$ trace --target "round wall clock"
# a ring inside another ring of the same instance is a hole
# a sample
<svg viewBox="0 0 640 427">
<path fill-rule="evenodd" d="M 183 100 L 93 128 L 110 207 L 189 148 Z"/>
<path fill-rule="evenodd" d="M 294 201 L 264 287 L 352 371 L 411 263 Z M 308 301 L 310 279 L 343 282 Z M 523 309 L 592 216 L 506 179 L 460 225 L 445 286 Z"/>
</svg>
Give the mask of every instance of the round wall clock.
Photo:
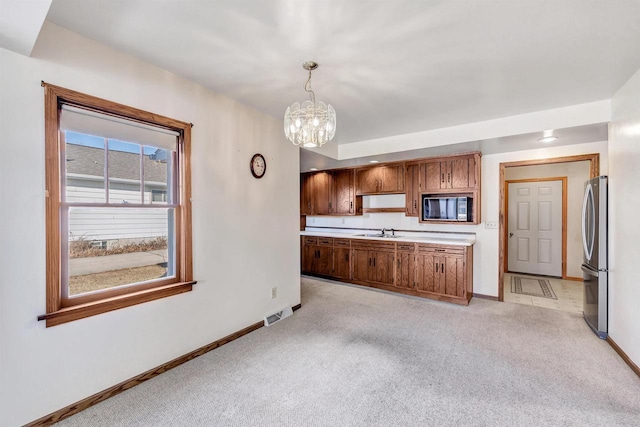
<svg viewBox="0 0 640 427">
<path fill-rule="evenodd" d="M 266 162 L 264 156 L 258 153 L 253 156 L 250 163 L 250 168 L 252 175 L 256 178 L 262 178 L 266 171 Z"/>
</svg>

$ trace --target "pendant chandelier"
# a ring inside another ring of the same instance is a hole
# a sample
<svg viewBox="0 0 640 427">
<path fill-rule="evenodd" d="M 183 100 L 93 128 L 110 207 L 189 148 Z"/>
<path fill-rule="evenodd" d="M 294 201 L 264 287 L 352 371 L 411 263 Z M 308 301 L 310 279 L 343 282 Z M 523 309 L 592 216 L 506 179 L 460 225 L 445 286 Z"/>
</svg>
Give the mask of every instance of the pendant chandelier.
<svg viewBox="0 0 640 427">
<path fill-rule="evenodd" d="M 315 94 L 311 88 L 311 72 L 317 68 L 318 64 L 312 61 L 309 61 L 302 64 L 304 69 L 309 71 L 308 78 L 304 86 L 304 90 L 310 94 L 310 99 L 301 103 L 296 102 L 287 108 L 284 118 L 284 131 L 286 136 L 293 144 L 297 146 L 301 145 L 307 148 L 320 147 L 329 141 L 334 138 L 336 127 L 336 116 L 335 111 L 331 105 L 320 102 L 316 102 Z"/>
</svg>

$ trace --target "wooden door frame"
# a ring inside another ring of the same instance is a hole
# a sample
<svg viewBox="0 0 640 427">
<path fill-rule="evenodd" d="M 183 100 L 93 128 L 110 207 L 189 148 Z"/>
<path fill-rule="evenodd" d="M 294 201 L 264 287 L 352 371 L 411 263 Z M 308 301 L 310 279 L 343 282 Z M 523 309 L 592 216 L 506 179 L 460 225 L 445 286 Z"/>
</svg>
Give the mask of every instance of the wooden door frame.
<svg viewBox="0 0 640 427">
<path fill-rule="evenodd" d="M 582 161 L 590 161 L 590 179 L 599 176 L 599 162 L 600 156 L 598 152 L 593 154 L 589 154 L 561 157 L 519 161 L 500 163 L 499 176 L 499 183 L 500 187 L 499 192 L 500 197 L 499 204 L 499 252 L 498 269 L 499 273 L 498 282 L 498 301 L 504 301 L 504 293 L 505 253 L 506 249 L 505 216 L 506 210 L 505 199 L 506 190 L 505 169 L 511 167 L 542 165 L 560 163 L 568 163 Z"/>
<path fill-rule="evenodd" d="M 508 214 L 509 198 L 508 185 L 513 183 L 560 181 L 562 182 L 562 195 L 561 193 L 562 205 L 561 236 L 562 246 L 561 275 L 562 279 L 567 279 L 566 269 L 567 251 L 567 192 L 568 176 L 561 177 L 539 178 L 535 178 L 511 180 L 505 180 L 505 205 L 506 209 L 505 214 L 505 220 L 504 233 L 508 234 L 509 215 Z M 508 271 L 508 243 L 507 243 L 504 254 L 504 263 L 503 267 L 504 271 Z M 505 241 L 508 242 L 508 235 L 504 236 Z"/>
</svg>

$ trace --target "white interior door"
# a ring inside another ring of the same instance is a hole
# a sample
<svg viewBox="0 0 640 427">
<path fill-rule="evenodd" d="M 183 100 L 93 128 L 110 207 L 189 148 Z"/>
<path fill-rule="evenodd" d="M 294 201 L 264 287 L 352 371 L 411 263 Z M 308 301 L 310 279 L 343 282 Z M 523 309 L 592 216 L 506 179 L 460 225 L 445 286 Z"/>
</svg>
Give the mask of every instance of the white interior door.
<svg viewBox="0 0 640 427">
<path fill-rule="evenodd" d="M 537 275 L 562 276 L 562 180 L 555 181 L 517 182 L 508 184 L 508 271 L 517 272 Z"/>
</svg>

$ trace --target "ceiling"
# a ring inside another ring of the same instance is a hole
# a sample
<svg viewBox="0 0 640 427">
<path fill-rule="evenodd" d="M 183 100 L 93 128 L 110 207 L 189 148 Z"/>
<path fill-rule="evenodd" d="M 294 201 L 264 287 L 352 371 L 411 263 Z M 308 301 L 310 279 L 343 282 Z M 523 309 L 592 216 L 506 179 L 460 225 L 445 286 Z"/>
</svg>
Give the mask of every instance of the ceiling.
<svg viewBox="0 0 640 427">
<path fill-rule="evenodd" d="M 340 144 L 459 125 L 571 105 L 609 99 L 640 66 L 640 1 L 636 0 L 523 0 L 445 1 L 423 0 L 322 0 L 240 0 L 200 1 L 186 0 L 53 0 L 46 19 L 80 34 L 140 58 L 278 118 L 290 103 L 306 99 L 303 87 L 307 74 L 300 65 L 308 59 L 320 63 L 311 80 L 318 100 L 333 104 L 339 118 L 335 141 Z"/>
</svg>

